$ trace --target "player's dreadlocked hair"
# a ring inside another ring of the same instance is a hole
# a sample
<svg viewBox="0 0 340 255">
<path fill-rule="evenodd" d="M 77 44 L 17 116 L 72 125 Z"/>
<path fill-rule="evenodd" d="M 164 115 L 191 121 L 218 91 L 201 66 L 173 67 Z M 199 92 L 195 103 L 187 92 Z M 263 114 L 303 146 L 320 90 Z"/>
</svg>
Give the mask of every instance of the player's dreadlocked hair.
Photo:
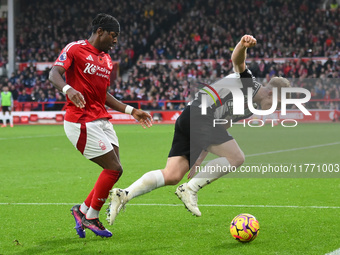
<svg viewBox="0 0 340 255">
<path fill-rule="evenodd" d="M 120 25 L 117 19 L 110 15 L 104 13 L 100 13 L 93 19 L 92 24 L 92 32 L 95 33 L 100 26 L 103 30 L 105 30 L 109 32 L 111 31 L 119 33 L 120 31 Z"/>
</svg>

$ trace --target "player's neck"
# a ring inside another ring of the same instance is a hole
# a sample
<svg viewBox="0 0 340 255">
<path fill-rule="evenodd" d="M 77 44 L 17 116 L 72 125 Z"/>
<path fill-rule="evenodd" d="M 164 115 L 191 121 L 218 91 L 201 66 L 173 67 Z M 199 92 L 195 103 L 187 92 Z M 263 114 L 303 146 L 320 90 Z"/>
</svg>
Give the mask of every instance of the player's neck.
<svg viewBox="0 0 340 255">
<path fill-rule="evenodd" d="M 92 34 L 88 40 L 89 43 L 94 47 L 99 50 L 100 50 L 99 47 L 97 40 L 97 37 L 96 36 Z"/>
</svg>

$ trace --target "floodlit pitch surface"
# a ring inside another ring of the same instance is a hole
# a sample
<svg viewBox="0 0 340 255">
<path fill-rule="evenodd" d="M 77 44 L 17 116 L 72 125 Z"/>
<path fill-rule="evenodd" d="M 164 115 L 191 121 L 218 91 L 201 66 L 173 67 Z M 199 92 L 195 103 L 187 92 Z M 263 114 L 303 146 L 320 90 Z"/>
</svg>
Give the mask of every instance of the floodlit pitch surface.
<svg viewBox="0 0 340 255">
<path fill-rule="evenodd" d="M 300 178 L 269 177 L 265 173 L 253 178 L 223 178 L 206 187 L 198 193 L 199 205 L 203 217 L 197 218 L 188 213 L 174 194 L 176 186 L 171 186 L 159 189 L 131 201 L 127 206 L 126 211 L 121 213 L 112 227 L 105 222 L 104 207 L 100 217 L 105 226 L 113 232 L 113 237 L 108 239 L 97 237 L 88 229 L 86 239 L 79 239 L 74 229 L 74 220 L 69 211 L 73 204 L 82 202 L 92 187 L 101 170 L 98 166 L 82 157 L 73 147 L 64 134 L 63 126 L 17 126 L 13 128 L 0 129 L 0 210 L 1 220 L 0 243 L 0 254 L 217 254 L 325 254 L 340 248 L 340 178 L 309 178 L 308 173 L 299 175 Z M 300 124 L 294 128 L 267 125 L 261 128 L 234 126 L 230 131 L 246 155 L 245 166 L 261 165 L 291 165 L 299 168 L 301 164 L 331 165 L 335 170 L 340 161 L 340 125 L 335 123 L 327 124 Z M 115 125 L 120 141 L 120 154 L 124 172 L 116 187 L 125 188 L 148 171 L 164 168 L 171 144 L 174 125 L 155 125 L 150 129 L 144 130 L 138 125 Z M 230 236 L 229 225 L 234 216 L 242 213 L 249 213 L 257 217 L 260 224 L 260 234 L 254 242 L 247 244 L 238 243 Z"/>
</svg>

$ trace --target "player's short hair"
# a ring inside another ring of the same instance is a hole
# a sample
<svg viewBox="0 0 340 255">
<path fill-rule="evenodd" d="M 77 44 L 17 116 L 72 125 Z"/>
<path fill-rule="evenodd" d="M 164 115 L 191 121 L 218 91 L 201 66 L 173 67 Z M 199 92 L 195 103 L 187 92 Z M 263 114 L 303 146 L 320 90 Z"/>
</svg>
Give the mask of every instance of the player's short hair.
<svg viewBox="0 0 340 255">
<path fill-rule="evenodd" d="M 117 19 L 114 17 L 108 14 L 103 13 L 99 13 L 92 21 L 92 32 L 95 33 L 100 26 L 102 29 L 107 31 L 110 32 L 112 31 L 118 33 L 120 32 L 120 25 Z"/>
<path fill-rule="evenodd" d="M 274 88 L 272 87 L 276 87 L 278 90 L 278 97 L 281 98 L 281 88 L 286 87 L 291 87 L 291 85 L 288 79 L 281 77 L 276 77 L 276 76 L 272 78 L 267 85 L 268 86 Z M 290 98 L 291 95 L 287 93 L 286 98 Z"/>
</svg>

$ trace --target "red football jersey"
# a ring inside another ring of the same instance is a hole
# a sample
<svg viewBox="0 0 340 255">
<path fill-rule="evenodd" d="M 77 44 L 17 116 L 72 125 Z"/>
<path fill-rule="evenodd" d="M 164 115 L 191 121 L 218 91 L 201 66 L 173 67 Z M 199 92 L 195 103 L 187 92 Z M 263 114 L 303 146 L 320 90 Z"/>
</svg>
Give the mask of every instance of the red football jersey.
<svg viewBox="0 0 340 255">
<path fill-rule="evenodd" d="M 62 51 L 54 65 L 63 67 L 65 70 L 66 83 L 68 84 L 78 91 L 84 96 L 86 103 L 84 108 L 78 108 L 67 97 L 67 101 L 65 119 L 66 121 L 79 123 L 84 122 L 90 122 L 97 119 L 104 118 L 111 118 L 105 107 L 107 87 L 110 85 L 110 75 L 113 67 L 111 58 L 108 54 L 100 51 L 93 46 L 86 40 L 80 40 L 82 41 L 73 42 L 67 45 Z"/>
</svg>

